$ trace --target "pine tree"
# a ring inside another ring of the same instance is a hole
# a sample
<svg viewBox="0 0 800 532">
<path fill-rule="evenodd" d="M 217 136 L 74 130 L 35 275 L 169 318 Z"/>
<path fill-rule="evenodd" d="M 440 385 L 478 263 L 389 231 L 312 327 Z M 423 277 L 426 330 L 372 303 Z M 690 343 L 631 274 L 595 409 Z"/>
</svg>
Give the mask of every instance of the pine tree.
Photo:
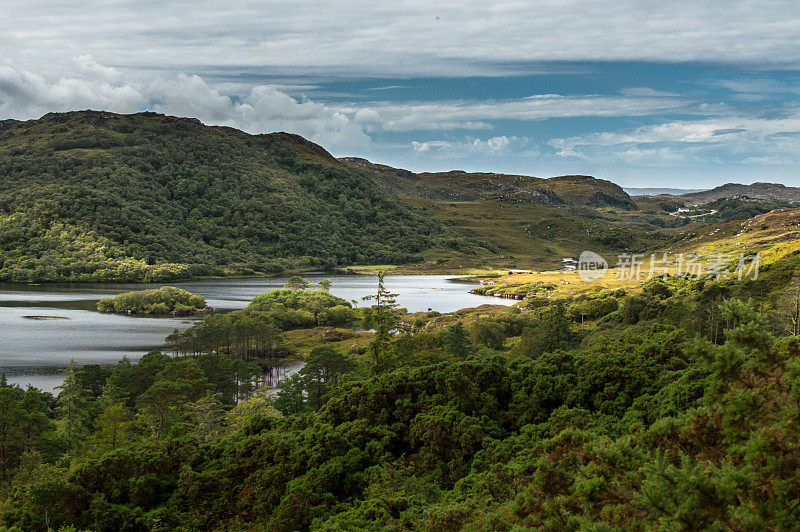
<svg viewBox="0 0 800 532">
<path fill-rule="evenodd" d="M 355 369 L 355 364 L 346 357 L 331 347 L 319 346 L 312 350 L 300 374 L 303 379 L 308 404 L 318 410 L 326 403 L 331 392 L 338 382 L 342 374 L 346 373 Z"/>
<path fill-rule="evenodd" d="M 135 436 L 133 431 L 134 423 L 132 414 L 122 403 L 112 403 L 107 406 L 98 416 L 95 422 L 96 429 L 89 440 L 92 453 L 99 456 L 107 452 L 112 451 L 122 446 L 131 442 Z"/>
<path fill-rule="evenodd" d="M 370 314 L 368 325 L 372 326 L 376 331 L 374 340 L 370 344 L 368 350 L 373 359 L 374 365 L 374 371 L 379 372 L 383 356 L 395 325 L 398 323 L 398 317 L 395 311 L 398 307 L 396 300 L 397 294 L 391 293 L 386 289 L 384 280 L 385 272 L 380 270 L 377 274 L 378 282 L 378 289 L 376 294 L 363 297 L 363 301 L 375 301 Z"/>
<path fill-rule="evenodd" d="M 23 420 L 24 414 L 20 404 L 20 389 L 7 385 L 4 373 L 0 382 L 0 472 L 3 482 L 8 481 L 8 473 L 13 458 L 18 454 L 23 442 L 19 426 Z"/>
<path fill-rule="evenodd" d="M 472 347 L 466 330 L 461 322 L 459 322 L 448 327 L 442 334 L 442 343 L 445 350 L 450 354 L 458 358 L 465 358 L 471 353 Z"/>
<path fill-rule="evenodd" d="M 66 439 L 74 445 L 86 434 L 88 409 L 88 394 L 76 377 L 76 371 L 77 367 L 73 359 L 65 371 L 66 376 L 62 384 L 55 388 L 61 390 L 57 399 L 60 427 Z"/>
</svg>

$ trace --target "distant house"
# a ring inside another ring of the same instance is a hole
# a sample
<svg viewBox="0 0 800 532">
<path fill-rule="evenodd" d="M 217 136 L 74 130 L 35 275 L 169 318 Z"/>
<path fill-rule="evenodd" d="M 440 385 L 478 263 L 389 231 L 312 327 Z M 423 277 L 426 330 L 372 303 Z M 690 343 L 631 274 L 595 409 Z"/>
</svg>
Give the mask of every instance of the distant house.
<svg viewBox="0 0 800 532">
<path fill-rule="evenodd" d="M 575 258 L 567 257 L 562 259 L 562 266 L 565 271 L 572 271 L 577 269 L 578 262 Z"/>
<path fill-rule="evenodd" d="M 679 208 L 677 212 L 680 213 L 687 213 L 691 212 L 691 209 L 687 208 Z"/>
</svg>

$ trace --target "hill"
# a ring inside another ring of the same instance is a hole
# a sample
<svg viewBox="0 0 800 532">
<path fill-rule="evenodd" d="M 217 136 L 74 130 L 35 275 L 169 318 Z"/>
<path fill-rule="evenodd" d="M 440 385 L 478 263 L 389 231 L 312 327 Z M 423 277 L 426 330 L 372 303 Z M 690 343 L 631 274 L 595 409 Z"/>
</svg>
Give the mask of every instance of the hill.
<svg viewBox="0 0 800 532">
<path fill-rule="evenodd" d="M 703 192 L 703 189 L 688 189 L 666 188 L 640 188 L 624 187 L 623 190 L 631 196 L 647 196 L 670 195 L 677 196 L 692 193 Z"/>
<path fill-rule="evenodd" d="M 369 170 L 380 176 L 385 184 L 394 192 L 431 199 L 457 201 L 471 201 L 481 199 L 495 199 L 507 202 L 523 203 L 533 202 L 551 206 L 616 207 L 631 210 L 638 208 L 628 194 L 619 186 L 609 181 L 581 175 L 571 175 L 548 178 L 481 172 L 468 172 L 457 170 L 445 172 L 431 172 L 417 173 L 380 164 L 371 163 L 365 159 L 348 157 L 339 159 L 354 168 Z"/>
<path fill-rule="evenodd" d="M 697 253 L 707 257 L 721 253 L 732 256 L 742 253 L 751 255 L 759 252 L 767 263 L 781 259 L 800 250 L 800 209 L 777 209 L 746 220 L 739 220 L 721 223 L 689 231 L 677 237 L 664 250 L 673 253 Z"/>
<path fill-rule="evenodd" d="M 685 227 L 702 227 L 707 221 L 671 216 L 684 202 L 670 196 L 633 198 L 611 181 L 576 175 L 541 178 L 517 175 L 455 171 L 417 173 L 355 158 L 334 159 L 324 148 L 296 135 L 285 133 L 252 135 L 230 128 L 205 126 L 197 120 L 146 113 L 123 115 L 104 112 L 84 111 L 52 114 L 26 122 L 7 120 L 0 124 L 0 281 L 35 282 L 62 281 L 165 281 L 198 276 L 253 275 L 357 265 L 404 265 L 394 273 L 465 272 L 500 268 L 559 269 L 562 258 L 588 249 L 603 253 L 640 252 L 655 249 L 683 233 Z M 735 208 L 736 216 L 757 212 L 753 205 Z"/>
<path fill-rule="evenodd" d="M 545 178 L 494 173 L 472 173 L 461 171 L 417 173 L 371 162 L 361 158 L 342 158 L 352 168 L 371 172 L 386 189 L 411 205 L 441 220 L 450 235 L 484 243 L 485 247 L 495 250 L 494 254 L 463 252 L 456 244 L 444 249 L 433 249 L 424 253 L 425 263 L 402 268 L 402 271 L 462 271 L 470 269 L 560 269 L 562 257 L 577 255 L 587 249 L 615 254 L 628 251 L 649 249 L 673 238 L 664 228 L 686 225 L 687 221 L 668 215 L 679 207 L 675 203 L 646 197 L 641 203 L 633 201 L 616 183 L 587 176 L 564 176 Z"/>
<path fill-rule="evenodd" d="M 298 136 L 284 133 L 252 135 L 231 128 L 206 126 L 195 120 L 145 113 L 126 115 L 92 111 L 48 114 L 36 121 L 3 121 L 0 132 L 0 280 L 27 281 L 129 281 L 162 280 L 201 275 L 242 275 L 363 263 L 402 263 L 417 259 L 417 254 L 433 245 L 442 231 L 438 223 L 388 194 L 368 175 L 335 159 L 321 147 Z"/>
<path fill-rule="evenodd" d="M 744 197 L 752 199 L 756 199 L 780 201 L 796 203 L 800 203 L 800 187 L 788 187 L 782 184 L 768 183 L 755 183 L 748 185 L 729 183 L 709 190 L 681 195 L 682 199 L 699 205 L 720 199 L 729 198 Z"/>
</svg>

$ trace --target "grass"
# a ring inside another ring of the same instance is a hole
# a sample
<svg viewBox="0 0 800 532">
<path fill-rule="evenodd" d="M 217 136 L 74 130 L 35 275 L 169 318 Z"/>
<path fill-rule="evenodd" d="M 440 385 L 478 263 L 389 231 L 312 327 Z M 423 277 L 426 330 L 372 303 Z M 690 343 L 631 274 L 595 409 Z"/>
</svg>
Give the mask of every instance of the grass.
<svg viewBox="0 0 800 532">
<path fill-rule="evenodd" d="M 739 253 L 750 254 L 760 253 L 765 263 L 773 262 L 800 249 L 800 209 L 780 209 L 743 221 L 735 221 L 706 227 L 686 235 L 666 250 L 675 253 L 696 253 L 706 256 L 712 256 L 720 253 L 738 256 Z"/>
<path fill-rule="evenodd" d="M 515 203 L 489 199 L 466 201 L 434 200 L 420 197 L 402 196 L 401 200 L 444 222 L 449 237 L 465 237 L 484 244 L 486 249 L 462 251 L 440 247 L 425 251 L 423 264 L 404 266 L 405 271 L 456 273 L 484 272 L 513 269 L 553 270 L 559 267 L 562 258 L 576 256 L 585 250 L 614 254 L 627 250 L 648 250 L 665 244 L 674 238 L 673 233 L 648 223 L 655 215 L 644 211 L 629 211 L 607 207 L 599 208 L 577 207 L 551 207 L 532 202 Z M 669 215 L 665 213 L 660 218 L 668 219 Z"/>
<path fill-rule="evenodd" d="M 769 264 L 800 250 L 800 209 L 781 209 L 744 221 L 736 221 L 699 228 L 695 227 L 681 238 L 673 240 L 670 244 L 654 251 L 657 261 L 663 251 L 668 253 L 668 259 L 677 262 L 676 254 L 700 254 L 707 270 L 707 262 L 712 261 L 716 255 L 721 254 L 736 263 L 741 252 L 746 256 L 761 255 L 763 264 Z M 623 289 L 627 291 L 636 291 L 649 279 L 650 267 L 649 253 L 642 253 L 641 277 L 637 279 L 623 279 L 613 262 L 602 278 L 590 283 L 583 282 L 576 271 L 544 271 L 527 274 L 507 275 L 480 278 L 486 284 L 477 290 L 486 295 L 507 294 L 528 298 L 537 297 L 565 297 L 606 290 Z M 667 267 L 667 272 L 672 275 L 677 274 L 678 264 Z M 657 267 L 654 274 L 663 275 L 663 270 Z M 615 255 L 604 254 L 608 259 Z"/>
<path fill-rule="evenodd" d="M 535 272 L 527 274 L 504 275 L 497 278 L 487 278 L 482 280 L 487 284 L 476 290 L 486 295 L 510 294 L 527 298 L 538 297 L 546 297 L 550 298 L 576 296 L 582 294 L 592 293 L 610 290 L 623 289 L 627 291 L 634 291 L 640 289 L 647 275 L 646 270 L 641 280 L 620 278 L 620 270 L 616 268 L 611 268 L 605 272 L 603 277 L 591 282 L 586 282 L 581 279 L 576 271 L 549 271 Z"/>
<path fill-rule="evenodd" d="M 372 339 L 375 334 L 366 332 L 356 332 L 351 329 L 329 327 L 324 326 L 315 328 L 291 330 L 283 333 L 287 346 L 302 356 L 308 355 L 313 348 L 320 345 L 330 346 L 340 352 L 346 353 L 355 348 L 365 347 Z"/>
</svg>

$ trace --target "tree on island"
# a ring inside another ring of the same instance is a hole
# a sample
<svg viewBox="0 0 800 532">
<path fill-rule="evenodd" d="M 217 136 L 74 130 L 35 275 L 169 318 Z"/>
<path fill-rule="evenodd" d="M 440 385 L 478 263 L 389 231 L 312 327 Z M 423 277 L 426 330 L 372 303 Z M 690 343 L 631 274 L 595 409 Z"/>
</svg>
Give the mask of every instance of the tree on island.
<svg viewBox="0 0 800 532">
<path fill-rule="evenodd" d="M 294 290 L 298 290 L 308 288 L 309 284 L 305 279 L 300 276 L 292 276 L 286 281 L 285 287 Z"/>
</svg>

